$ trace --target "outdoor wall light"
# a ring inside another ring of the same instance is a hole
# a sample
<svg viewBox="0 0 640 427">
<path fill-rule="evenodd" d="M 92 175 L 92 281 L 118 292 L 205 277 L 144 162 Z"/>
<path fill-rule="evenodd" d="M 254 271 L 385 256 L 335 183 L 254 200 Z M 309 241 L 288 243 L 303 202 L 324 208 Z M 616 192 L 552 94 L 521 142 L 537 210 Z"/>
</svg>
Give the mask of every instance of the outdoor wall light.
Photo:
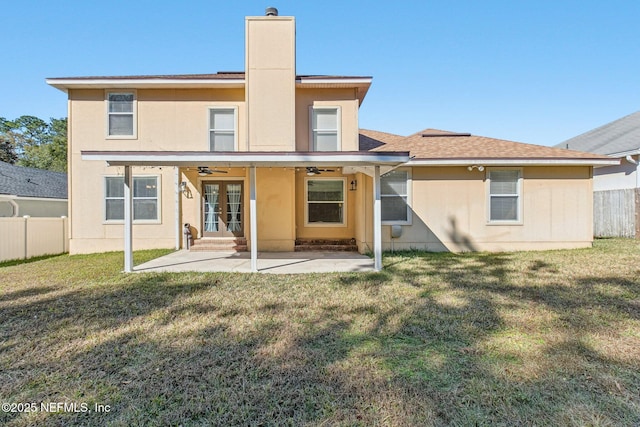
<svg viewBox="0 0 640 427">
<path fill-rule="evenodd" d="M 350 191 L 355 191 L 357 188 L 357 179 L 356 181 L 355 179 L 350 182 Z"/>
<path fill-rule="evenodd" d="M 474 168 L 481 172 L 485 170 L 484 166 L 480 165 L 471 165 L 467 167 L 468 171 L 472 171 Z"/>
</svg>

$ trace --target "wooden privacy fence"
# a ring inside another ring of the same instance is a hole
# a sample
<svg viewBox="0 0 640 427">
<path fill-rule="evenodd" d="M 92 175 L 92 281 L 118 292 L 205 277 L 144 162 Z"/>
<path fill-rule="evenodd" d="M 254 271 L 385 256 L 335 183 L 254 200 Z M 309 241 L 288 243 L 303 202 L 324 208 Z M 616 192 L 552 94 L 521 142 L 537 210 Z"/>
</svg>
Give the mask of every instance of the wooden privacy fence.
<svg viewBox="0 0 640 427">
<path fill-rule="evenodd" d="M 60 254 L 68 252 L 69 248 L 68 239 L 68 217 L 55 218 L 33 217 L 26 216 L 24 217 L 0 217 L 0 262 L 10 260 L 31 258 L 36 256 Z"/>
<path fill-rule="evenodd" d="M 640 230 L 637 217 L 640 213 L 640 194 L 639 189 L 625 189 L 621 190 L 594 191 L 594 233 L 595 237 L 627 237 L 631 238 L 636 237 Z"/>
</svg>

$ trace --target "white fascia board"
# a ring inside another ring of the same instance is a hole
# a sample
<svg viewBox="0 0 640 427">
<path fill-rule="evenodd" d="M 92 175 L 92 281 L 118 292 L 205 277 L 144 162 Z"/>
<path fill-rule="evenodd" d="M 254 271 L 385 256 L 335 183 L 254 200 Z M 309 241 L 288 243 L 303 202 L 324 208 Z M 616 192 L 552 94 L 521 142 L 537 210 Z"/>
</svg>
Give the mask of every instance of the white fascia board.
<svg viewBox="0 0 640 427">
<path fill-rule="evenodd" d="M 296 82 L 300 84 L 346 84 L 350 85 L 367 84 L 372 84 L 372 78 L 354 78 L 340 79 L 324 78 L 320 79 L 316 78 L 298 78 Z"/>
<path fill-rule="evenodd" d="M 625 157 L 629 155 L 636 155 L 640 154 L 640 148 L 632 150 L 622 152 L 607 154 L 607 156 L 611 157 L 615 157 L 618 158 Z"/>
<path fill-rule="evenodd" d="M 191 88 L 215 87 L 238 88 L 244 87 L 245 79 L 87 79 L 83 80 L 71 79 L 60 79 L 52 78 L 45 80 L 47 84 L 65 92 L 69 89 L 98 88 L 157 88 L 168 87 Z"/>
<path fill-rule="evenodd" d="M 251 166 L 332 166 L 347 165 L 351 166 L 376 164 L 381 165 L 395 165 L 405 163 L 410 159 L 408 155 L 395 155 L 339 154 L 317 155 L 272 153 L 250 154 L 223 154 L 211 152 L 177 153 L 157 153 L 95 152 L 86 151 L 82 153 L 82 160 L 90 160 L 105 161 L 111 166 L 122 166 L 126 165 L 143 166 L 185 166 L 208 165 Z"/>
<path fill-rule="evenodd" d="M 603 159 L 417 159 L 406 162 L 406 166 L 467 166 L 471 165 L 494 166 L 579 166 L 602 166 L 615 165 L 619 164 L 619 159 L 613 159 L 609 160 Z"/>
<path fill-rule="evenodd" d="M 0 201 L 8 201 L 12 200 L 21 201 L 53 201 L 68 202 L 68 198 L 53 198 L 35 197 L 23 196 L 4 194 L 0 194 Z"/>
</svg>

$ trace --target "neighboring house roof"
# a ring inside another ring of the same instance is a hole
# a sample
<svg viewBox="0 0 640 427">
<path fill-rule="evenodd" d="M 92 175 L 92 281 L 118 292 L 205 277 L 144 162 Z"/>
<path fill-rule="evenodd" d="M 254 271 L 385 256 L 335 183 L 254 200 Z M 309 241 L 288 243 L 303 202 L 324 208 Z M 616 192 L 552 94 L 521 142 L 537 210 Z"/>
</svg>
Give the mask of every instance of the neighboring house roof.
<svg viewBox="0 0 640 427">
<path fill-rule="evenodd" d="M 631 154 L 640 154 L 640 111 L 634 113 L 614 121 L 567 140 L 555 146 L 558 147 L 591 152 L 593 153 L 609 155 L 620 155 L 620 157 Z"/>
<path fill-rule="evenodd" d="M 360 130 L 360 149 L 376 151 L 409 151 L 413 162 L 437 164 L 454 164 L 477 161 L 481 161 L 487 164 L 497 164 L 503 162 L 529 164 L 535 163 L 544 164 L 550 163 L 557 164 L 580 164 L 584 163 L 599 164 L 613 164 L 609 157 L 583 152 L 522 143 L 473 135 L 466 133 L 458 133 L 434 129 L 426 129 L 406 137 L 369 130 Z"/>
<path fill-rule="evenodd" d="M 16 166 L 5 162 L 0 162 L 0 194 L 5 194 L 23 197 L 67 199 L 67 174 L 63 173 L 33 168 Z"/>
</svg>

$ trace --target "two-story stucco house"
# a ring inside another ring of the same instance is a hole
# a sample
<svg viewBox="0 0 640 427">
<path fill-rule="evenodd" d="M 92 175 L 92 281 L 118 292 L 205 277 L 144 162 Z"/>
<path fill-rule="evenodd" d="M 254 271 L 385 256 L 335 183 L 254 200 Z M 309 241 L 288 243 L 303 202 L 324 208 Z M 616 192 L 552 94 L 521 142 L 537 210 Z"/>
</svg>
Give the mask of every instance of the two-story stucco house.
<svg viewBox="0 0 640 427">
<path fill-rule="evenodd" d="M 245 71 L 197 75 L 50 78 L 47 83 L 69 94 L 69 125 L 70 253 L 82 253 L 125 249 L 125 271 L 132 271 L 131 249 L 181 246 L 184 223 L 188 223 L 197 244 L 205 240 L 249 247 L 254 271 L 258 251 L 293 251 L 297 245 L 310 240 L 351 240 L 359 252 L 373 252 L 377 269 L 381 268 L 381 253 L 383 249 L 470 250 L 512 250 L 584 247 L 592 244 L 592 167 L 612 162 L 603 156 L 428 129 L 408 137 L 359 129 L 358 111 L 372 83 L 372 77 L 348 76 L 296 75 L 295 18 L 271 15 L 246 18 Z"/>
</svg>

